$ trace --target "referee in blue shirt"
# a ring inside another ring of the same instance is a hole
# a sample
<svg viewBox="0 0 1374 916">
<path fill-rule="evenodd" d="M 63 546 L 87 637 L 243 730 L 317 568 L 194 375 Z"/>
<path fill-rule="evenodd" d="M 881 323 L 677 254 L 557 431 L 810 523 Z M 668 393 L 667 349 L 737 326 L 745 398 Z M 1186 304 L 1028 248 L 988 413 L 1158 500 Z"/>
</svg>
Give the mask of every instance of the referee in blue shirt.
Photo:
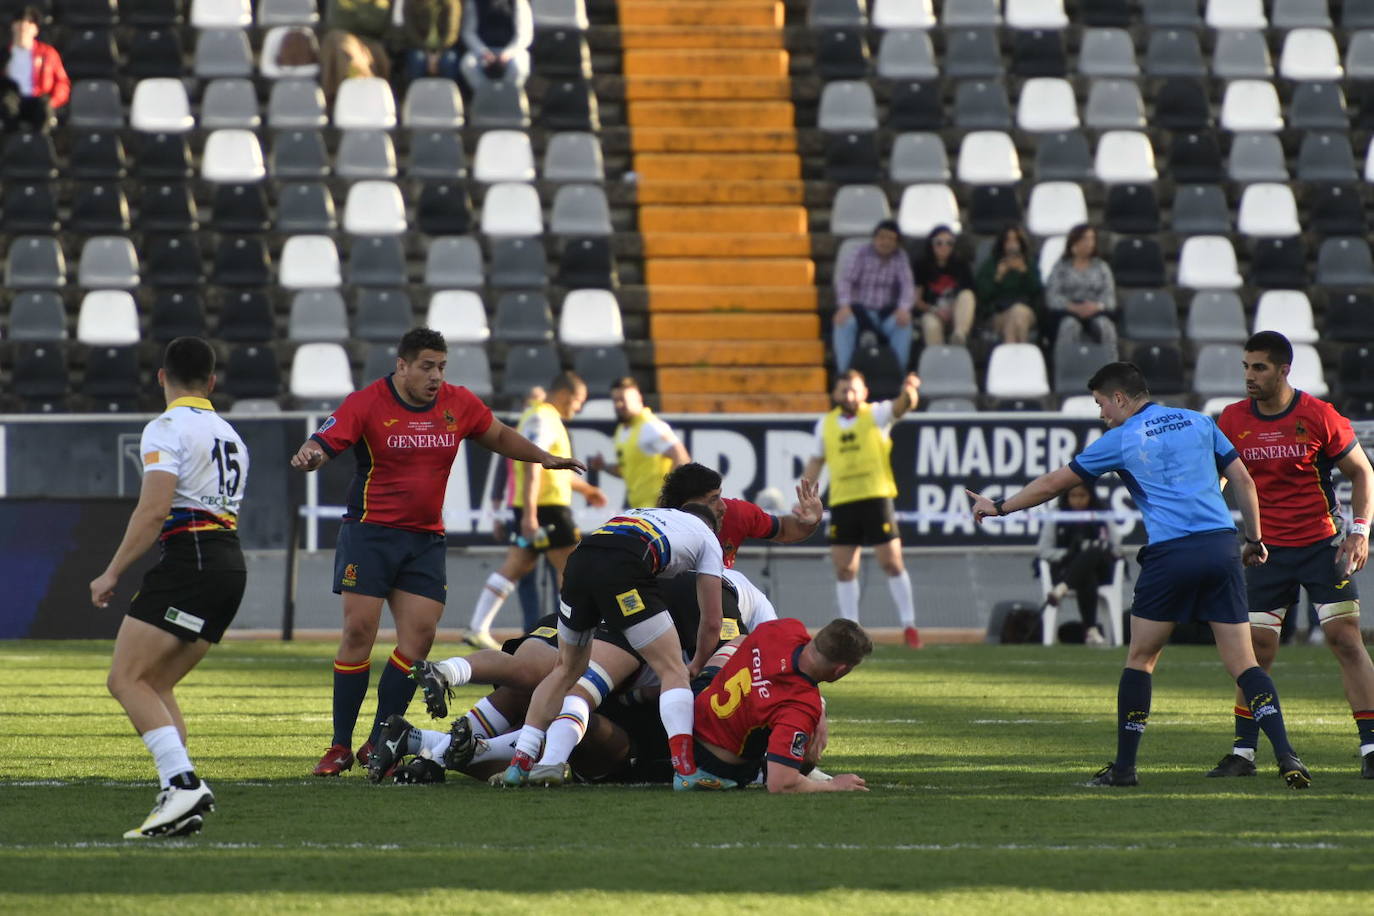
<svg viewBox="0 0 1374 916">
<path fill-rule="evenodd" d="M 970 492 L 976 521 L 1034 507 L 1081 483 L 1090 485 L 1101 475 L 1115 470 L 1127 487 L 1143 516 L 1149 544 L 1138 553 L 1141 570 L 1135 586 L 1128 657 L 1118 689 L 1118 746 L 1116 759 L 1096 774 L 1090 785 L 1136 786 L 1136 754 L 1150 711 L 1152 672 L 1176 624 L 1193 618 L 1210 623 L 1221 659 L 1243 693 L 1255 720 L 1273 745 L 1282 777 L 1292 788 L 1307 788 L 1311 776 L 1289 743 L 1275 685 L 1256 660 L 1251 643 L 1242 565 L 1262 565 L 1269 555 L 1262 541 L 1256 487 L 1234 447 L 1209 416 L 1190 410 L 1163 406 L 1150 401 L 1145 378 L 1134 364 L 1116 361 L 1098 370 L 1088 385 L 1109 430 L 1065 466 L 1036 479 L 1010 498 L 991 500 Z M 1220 476 L 1234 488 L 1244 524 L 1245 544 L 1238 552 L 1235 526 L 1221 492 Z"/>
</svg>

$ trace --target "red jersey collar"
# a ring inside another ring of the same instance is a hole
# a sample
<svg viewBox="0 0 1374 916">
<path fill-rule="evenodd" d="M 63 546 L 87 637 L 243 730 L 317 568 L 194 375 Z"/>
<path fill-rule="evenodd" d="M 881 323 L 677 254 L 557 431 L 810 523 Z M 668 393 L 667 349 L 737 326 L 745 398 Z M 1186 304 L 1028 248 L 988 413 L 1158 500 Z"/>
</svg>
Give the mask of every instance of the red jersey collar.
<svg viewBox="0 0 1374 916">
<path fill-rule="evenodd" d="M 1259 410 L 1257 399 L 1250 399 L 1251 412 L 1256 418 L 1265 421 L 1275 421 L 1283 419 L 1294 411 L 1300 402 L 1303 394 L 1301 390 L 1295 388 L 1293 397 L 1289 404 L 1277 414 L 1265 414 Z"/>
<path fill-rule="evenodd" d="M 422 413 L 430 411 L 435 405 L 438 399 L 438 395 L 430 402 L 426 405 L 422 406 L 415 406 L 404 400 L 399 394 L 394 384 L 393 380 L 394 372 L 388 374 L 384 379 L 390 393 L 398 405 L 409 411 L 417 413 Z M 442 386 L 440 390 L 442 393 Z"/>
<path fill-rule="evenodd" d="M 810 677 L 801 667 L 801 655 L 805 645 L 799 645 L 794 650 L 792 657 L 792 664 L 794 672 L 802 677 L 814 686 L 819 687 L 819 682 Z"/>
</svg>

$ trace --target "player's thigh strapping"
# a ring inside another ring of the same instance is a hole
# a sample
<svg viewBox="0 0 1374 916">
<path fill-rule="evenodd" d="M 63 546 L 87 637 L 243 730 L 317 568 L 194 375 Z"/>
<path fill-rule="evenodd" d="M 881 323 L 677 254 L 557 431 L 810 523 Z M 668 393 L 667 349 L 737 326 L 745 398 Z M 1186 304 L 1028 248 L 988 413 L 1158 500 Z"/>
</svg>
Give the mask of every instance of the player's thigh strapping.
<svg viewBox="0 0 1374 916">
<path fill-rule="evenodd" d="M 1358 589 L 1354 580 L 1346 577 L 1335 567 L 1339 543 L 1339 537 L 1299 547 L 1270 546 L 1267 563 L 1244 570 L 1251 625 L 1276 632 L 1280 631 L 1289 608 L 1298 602 L 1300 589 L 1305 590 L 1316 609 L 1322 624 L 1342 617 L 1359 616 Z"/>
<path fill-rule="evenodd" d="M 1140 571 L 1135 587 L 1132 614 L 1149 620 L 1178 623 L 1193 620 L 1221 623 L 1244 623 L 1249 619 L 1245 601 L 1244 581 L 1236 532 L 1222 529 L 1158 542 L 1143 548 L 1139 553 Z"/>
<path fill-rule="evenodd" d="M 595 544 L 584 541 L 570 556 L 565 571 L 559 615 L 559 639 L 585 646 L 592 639 L 597 624 L 604 622 L 608 629 L 621 632 L 635 649 L 642 648 L 674 628 L 656 576 L 640 550 Z"/>
<path fill-rule="evenodd" d="M 446 538 L 440 534 L 388 527 L 362 522 L 347 522 L 340 527 L 336 549 L 333 588 L 334 593 L 351 592 L 385 599 L 395 589 L 444 603 L 446 599 Z"/>
<path fill-rule="evenodd" d="M 828 537 L 831 544 L 841 546 L 874 546 L 886 543 L 897 537 L 898 532 L 893 501 L 888 498 L 870 498 L 832 506 Z"/>
</svg>

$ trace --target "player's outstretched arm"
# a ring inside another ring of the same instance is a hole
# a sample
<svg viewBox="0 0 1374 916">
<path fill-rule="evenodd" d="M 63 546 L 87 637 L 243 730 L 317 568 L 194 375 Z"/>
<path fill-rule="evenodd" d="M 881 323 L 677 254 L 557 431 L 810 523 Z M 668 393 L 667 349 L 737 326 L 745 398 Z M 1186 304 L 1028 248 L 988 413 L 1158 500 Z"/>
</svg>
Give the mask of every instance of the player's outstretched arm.
<svg viewBox="0 0 1374 916">
<path fill-rule="evenodd" d="M 795 794 L 813 792 L 840 791 L 868 791 L 864 779 L 855 774 L 841 774 L 828 781 L 819 782 L 806 778 L 799 770 L 769 760 L 767 767 L 766 784 L 770 793 L 779 794 Z"/>
<path fill-rule="evenodd" d="M 589 506 L 594 507 L 600 507 L 607 505 L 607 499 L 602 490 L 592 485 L 580 477 L 576 476 L 571 479 L 571 488 L 584 496 Z"/>
<path fill-rule="evenodd" d="M 780 543 L 793 543 L 805 540 L 813 534 L 821 523 L 824 507 L 819 495 L 819 484 L 813 479 L 805 477 L 798 482 L 796 490 L 798 501 L 789 515 L 781 516 L 779 530 L 774 540 Z"/>
<path fill-rule="evenodd" d="M 909 373 L 904 379 L 899 396 L 892 403 L 892 415 L 894 420 L 915 409 L 919 404 L 919 396 L 920 378 L 914 373 Z"/>
<path fill-rule="evenodd" d="M 1236 457 L 1223 469 L 1222 474 L 1233 489 L 1237 506 L 1242 516 L 1242 529 L 1246 542 L 1242 550 L 1242 561 L 1247 566 L 1262 565 L 1268 558 L 1267 549 L 1262 542 L 1262 537 L 1257 490 L 1253 480 L 1241 458 Z"/>
<path fill-rule="evenodd" d="M 314 439 L 307 439 L 290 460 L 290 466 L 294 469 L 309 472 L 316 470 L 329 460 L 329 456 Z"/>
<path fill-rule="evenodd" d="M 698 573 L 696 577 L 697 598 L 700 614 L 697 642 L 693 657 L 689 666 L 689 677 L 695 678 L 705 666 L 716 649 L 720 639 L 723 615 L 722 602 L 722 581 L 720 577 L 707 574 Z"/>
<path fill-rule="evenodd" d="M 803 471 L 802 479 L 816 484 L 819 492 L 819 486 L 818 482 L 820 474 L 825 462 L 824 457 L 818 456 L 814 456 L 808 460 Z"/>
<path fill-rule="evenodd" d="M 92 604 L 101 608 L 107 607 L 121 574 L 148 550 L 157 539 L 164 521 L 170 510 L 178 478 L 176 474 L 165 471 L 149 471 L 144 475 L 139 500 L 130 517 L 120 544 L 103 573 L 90 583 Z"/>
<path fill-rule="evenodd" d="M 570 469 L 583 474 L 587 466 L 577 459 L 569 458 L 562 458 L 552 455 L 500 421 L 494 418 L 486 431 L 475 439 L 478 443 L 496 453 L 515 460 L 539 464 L 545 469 L 555 470 Z"/>
<path fill-rule="evenodd" d="M 1337 464 L 1338 468 L 1352 483 L 1351 503 L 1354 520 L 1350 532 L 1343 540 L 1338 551 L 1337 566 L 1348 575 L 1365 567 L 1368 556 L 1368 531 L 1371 515 L 1374 511 L 1374 471 L 1362 446 L 1358 443 Z"/>
<path fill-rule="evenodd" d="M 1084 481 L 1067 465 L 1039 477 L 1017 493 L 1002 500 L 1000 507 L 992 500 L 965 488 L 966 494 L 972 498 L 975 521 L 980 524 L 984 519 L 1034 507 L 1052 499 Z"/>
</svg>

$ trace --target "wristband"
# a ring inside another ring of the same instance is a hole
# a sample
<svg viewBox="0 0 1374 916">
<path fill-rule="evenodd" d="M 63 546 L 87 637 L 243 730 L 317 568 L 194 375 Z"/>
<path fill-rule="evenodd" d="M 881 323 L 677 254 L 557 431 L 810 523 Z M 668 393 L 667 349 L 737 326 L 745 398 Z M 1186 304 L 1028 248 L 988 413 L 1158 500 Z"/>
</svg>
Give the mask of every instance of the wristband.
<svg viewBox="0 0 1374 916">
<path fill-rule="evenodd" d="M 1246 536 L 1245 541 L 1248 545 L 1257 546 L 1262 546 L 1262 539 L 1251 539 Z"/>
<path fill-rule="evenodd" d="M 1363 518 L 1354 518 L 1349 532 L 1354 535 L 1359 535 L 1368 537 L 1370 530 L 1370 525 L 1368 520 Z"/>
<path fill-rule="evenodd" d="M 1006 501 L 1005 497 L 992 500 L 993 506 L 998 517 L 1005 516 L 1007 513 L 1003 510 L 1003 505 Z"/>
</svg>

